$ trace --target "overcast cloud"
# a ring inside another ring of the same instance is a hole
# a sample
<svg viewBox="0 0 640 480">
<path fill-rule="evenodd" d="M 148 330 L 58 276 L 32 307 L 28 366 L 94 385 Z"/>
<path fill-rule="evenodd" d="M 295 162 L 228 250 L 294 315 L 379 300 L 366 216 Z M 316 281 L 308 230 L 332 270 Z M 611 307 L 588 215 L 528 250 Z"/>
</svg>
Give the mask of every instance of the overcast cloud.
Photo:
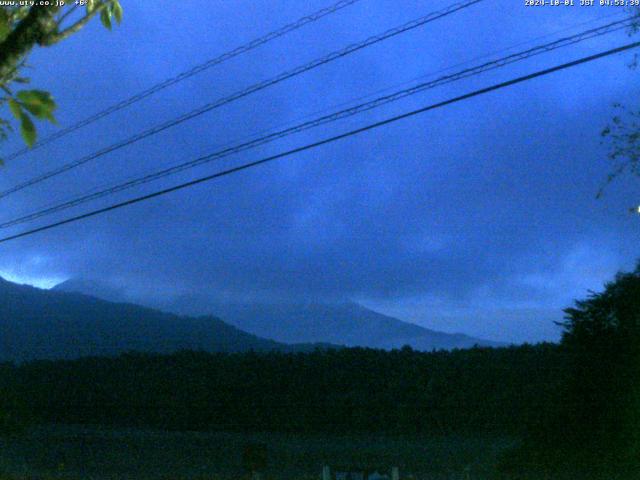
<svg viewBox="0 0 640 480">
<path fill-rule="evenodd" d="M 306 298 L 330 300 L 355 299 L 371 307 L 429 327 L 503 340 L 530 341 L 558 338 L 552 321 L 561 319 L 561 309 L 636 261 L 639 219 L 626 213 L 637 197 L 637 179 L 617 180 L 600 201 L 594 197 L 610 169 L 599 133 L 613 114 L 612 103 L 637 100 L 637 72 L 626 68 L 632 54 L 615 56 L 455 105 L 198 187 L 0 246 L 0 275 L 45 287 L 70 277 L 93 277 L 157 292 L 208 292 L 220 298 L 283 300 Z M 604 22 L 582 23 L 611 15 L 616 10 L 595 8 L 526 9 L 521 2 L 491 0 L 242 100 L 3 200 L 2 219 L 9 219 L 61 199 L 203 154 L 224 145 L 408 80 L 524 42 L 523 48 L 552 39 L 532 41 L 535 37 L 573 33 Z M 33 85 L 51 90 L 59 104 L 59 120 L 63 126 L 324 5 L 330 1 L 261 0 L 222 2 L 192 1 L 128 2 L 123 26 L 109 33 L 97 24 L 56 48 L 39 50 L 31 57 Z M 43 149 L 8 163 L 0 174 L 2 189 L 231 92 L 450 3 L 446 1 L 365 0 L 335 15 L 187 81 Z M 368 114 L 281 141 L 150 185 L 136 192 L 146 192 L 247 160 L 251 160 L 524 73 L 628 42 L 623 33 L 594 40 L 491 73 L 442 87 Z M 128 192 L 94 204 L 103 205 L 132 195 Z M 18 140 L 2 145 L 6 153 L 19 146 Z"/>
</svg>

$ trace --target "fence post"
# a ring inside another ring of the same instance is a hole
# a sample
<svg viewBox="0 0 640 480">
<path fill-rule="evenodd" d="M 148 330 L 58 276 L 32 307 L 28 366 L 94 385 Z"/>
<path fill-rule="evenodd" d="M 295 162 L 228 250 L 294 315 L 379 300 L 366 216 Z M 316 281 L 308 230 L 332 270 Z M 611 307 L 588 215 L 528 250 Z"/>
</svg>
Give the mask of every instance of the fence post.
<svg viewBox="0 0 640 480">
<path fill-rule="evenodd" d="M 331 473 L 330 468 L 328 465 L 324 465 L 322 469 L 322 480 L 331 480 Z"/>
<path fill-rule="evenodd" d="M 391 468 L 391 480 L 400 480 L 400 477 L 399 468 L 395 466 Z"/>
</svg>

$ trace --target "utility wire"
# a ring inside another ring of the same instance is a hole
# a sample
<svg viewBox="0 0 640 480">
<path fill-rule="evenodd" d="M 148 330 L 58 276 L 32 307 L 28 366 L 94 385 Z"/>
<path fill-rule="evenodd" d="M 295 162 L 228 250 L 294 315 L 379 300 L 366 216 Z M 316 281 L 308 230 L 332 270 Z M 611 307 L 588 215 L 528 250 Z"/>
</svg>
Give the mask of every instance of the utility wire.
<svg viewBox="0 0 640 480">
<path fill-rule="evenodd" d="M 372 98 L 383 93 L 391 91 L 401 86 L 409 85 L 419 80 L 434 78 L 438 75 L 492 56 L 514 50 L 518 47 L 531 44 L 537 41 L 549 38 L 586 25 L 610 18 L 623 16 L 629 19 L 629 15 L 624 12 L 616 12 L 563 28 L 559 30 L 516 43 L 508 47 L 497 50 L 456 63 L 427 74 L 423 74 L 410 79 L 399 82 L 358 97 L 332 105 L 301 116 L 294 120 L 287 121 L 281 124 L 281 128 L 287 126 L 294 125 L 298 122 L 332 110 L 336 108 L 352 105 L 357 102 Z M 107 188 L 114 188 L 111 182 L 102 182 L 101 183 L 81 193 L 52 201 L 38 207 L 37 212 L 56 206 L 62 203 L 66 204 Z M 263 129 L 255 133 L 240 137 L 237 141 L 242 141 L 255 138 L 259 135 L 271 133 L 273 129 Z M 140 178 L 135 175 L 130 175 L 122 181 L 127 182 Z M 234 145 L 238 142 L 227 142 L 219 147 L 226 148 Z"/>
<path fill-rule="evenodd" d="M 334 136 L 264 158 L 164 189 L 82 214 L 10 236 L 0 238 L 0 243 L 3 243 L 28 236 L 60 226 L 95 216 L 124 207 L 145 201 L 251 168 L 268 163 L 306 151 L 353 136 L 433 110 L 440 108 L 543 76 L 636 48 L 640 46 L 640 42 L 634 42 L 623 46 L 608 50 L 526 75 L 522 76 L 424 107 L 377 122 Z"/>
<path fill-rule="evenodd" d="M 21 183 L 0 193 L 0 198 L 4 197 L 70 170 L 121 148 L 125 147 L 222 106 L 323 65 L 373 45 L 469 7 L 485 0 L 469 0 L 464 2 L 458 2 L 448 7 L 413 20 L 377 35 L 372 36 L 359 43 L 355 43 L 305 64 L 266 80 L 250 86 L 240 91 L 207 104 L 171 120 L 155 126 L 117 143 L 113 144 L 98 151 L 66 164 Z"/>
<path fill-rule="evenodd" d="M 435 71 L 398 82 L 357 97 L 331 105 L 297 117 L 282 123 L 279 128 L 297 124 L 300 120 L 305 120 L 341 107 L 345 107 L 367 99 L 372 98 L 386 92 L 390 92 L 399 87 L 412 84 L 419 80 L 434 78 L 438 75 L 472 63 L 481 60 L 489 58 L 495 55 L 515 50 L 518 47 L 531 44 L 537 41 L 550 38 L 577 28 L 615 17 L 622 17 L 629 18 L 629 14 L 622 11 L 617 11 L 609 14 L 565 27 L 561 29 L 525 40 L 501 49 L 492 51 L 439 69 Z M 238 141 L 244 141 L 273 132 L 273 128 L 265 128 L 251 134 L 243 135 L 235 141 L 223 143 L 219 148 L 226 148 L 236 145 Z M 72 201 L 78 198 L 78 194 L 56 199 L 38 207 L 37 211 L 58 205 L 59 203 Z M 79 195 L 83 196 L 112 187 L 112 182 L 102 182 L 84 191 Z M 130 175 L 122 180 L 126 182 L 139 178 L 137 175 Z"/>
<path fill-rule="evenodd" d="M 634 19 L 626 19 L 614 22 L 545 44 L 541 45 L 447 75 L 344 109 L 240 144 L 223 149 L 214 153 L 127 181 L 96 192 L 92 192 L 8 221 L 0 224 L 0 228 L 6 228 L 20 224 L 76 206 L 171 175 L 250 149 L 272 142 L 278 139 L 362 113 L 436 87 L 486 72 L 551 51 L 626 28 Z"/>
<path fill-rule="evenodd" d="M 9 161 L 50 143 L 96 121 L 125 108 L 169 87 L 233 58 L 247 52 L 331 14 L 360 1 L 361 0 L 341 0 L 336 3 L 301 18 L 276 30 L 216 57 L 154 85 L 149 88 L 110 106 L 105 109 L 37 141 L 31 148 L 26 147 L 16 151 L 6 157 L 4 161 Z"/>
</svg>

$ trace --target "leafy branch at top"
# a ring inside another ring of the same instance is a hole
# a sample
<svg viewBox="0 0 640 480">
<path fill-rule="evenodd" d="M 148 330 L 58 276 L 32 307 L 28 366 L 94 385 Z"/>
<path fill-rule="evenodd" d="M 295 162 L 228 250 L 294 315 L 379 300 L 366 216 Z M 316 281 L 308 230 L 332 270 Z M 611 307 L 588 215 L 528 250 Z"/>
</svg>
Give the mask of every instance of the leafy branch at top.
<svg viewBox="0 0 640 480">
<path fill-rule="evenodd" d="M 53 97 L 48 92 L 41 90 L 27 90 L 13 91 L 14 84 L 28 83 L 29 79 L 19 74 L 24 67 L 26 58 L 35 46 L 47 47 L 57 44 L 80 30 L 95 17 L 99 16 L 102 23 L 106 28 L 111 29 L 114 21 L 119 24 L 122 20 L 123 10 L 118 0 L 87 0 L 84 10 L 75 5 L 46 5 L 20 6 L 0 6 L 0 88 L 2 92 L 0 99 L 0 109 L 6 104 L 20 126 L 21 135 L 28 146 L 32 146 L 36 140 L 36 128 L 33 120 L 46 120 L 56 123 L 53 114 L 56 107 Z M 0 140 L 6 139 L 12 129 L 11 124 L 7 119 L 0 117 Z"/>
</svg>

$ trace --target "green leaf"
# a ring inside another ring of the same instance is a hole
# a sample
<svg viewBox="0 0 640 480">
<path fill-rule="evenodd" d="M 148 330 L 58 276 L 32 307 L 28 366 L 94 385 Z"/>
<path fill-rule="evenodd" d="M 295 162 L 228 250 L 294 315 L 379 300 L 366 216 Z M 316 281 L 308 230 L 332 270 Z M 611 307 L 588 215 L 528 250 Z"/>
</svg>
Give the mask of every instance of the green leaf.
<svg viewBox="0 0 640 480">
<path fill-rule="evenodd" d="M 5 9 L 0 9 L 0 41 L 3 41 L 10 32 L 11 30 L 10 19 L 8 14 Z"/>
<path fill-rule="evenodd" d="M 28 114 L 24 111 L 19 103 L 12 99 L 9 102 L 9 107 L 13 116 L 17 118 L 20 123 L 20 133 L 26 144 L 30 147 L 36 142 L 36 128 Z"/>
<path fill-rule="evenodd" d="M 103 8 L 100 14 L 100 19 L 102 23 L 107 29 L 111 30 L 112 26 L 111 19 L 111 12 L 109 8 Z"/>
<path fill-rule="evenodd" d="M 36 135 L 37 137 L 35 126 L 28 115 L 23 111 L 21 118 L 21 124 L 20 128 L 21 134 L 26 144 L 30 147 L 32 147 L 36 140 Z"/>
<path fill-rule="evenodd" d="M 55 110 L 56 106 L 52 96 L 47 92 L 39 90 L 23 90 L 17 93 L 17 97 L 21 102 L 22 106 L 38 119 L 47 119 L 53 123 L 57 123 L 52 112 Z"/>
<path fill-rule="evenodd" d="M 117 23 L 120 24 L 122 20 L 123 16 L 123 9 L 119 1 L 115 0 L 114 0 L 112 5 L 112 9 L 113 15 Z"/>
<path fill-rule="evenodd" d="M 23 104 L 23 107 L 30 113 L 37 118 L 41 119 L 45 119 L 51 121 L 52 123 L 56 123 L 55 117 L 53 115 L 50 109 L 47 109 L 45 106 L 36 104 Z"/>
<path fill-rule="evenodd" d="M 55 102 L 51 94 L 48 92 L 40 90 L 23 90 L 18 92 L 16 96 L 22 102 L 27 105 L 41 105 L 52 111 L 56 108 Z"/>
<path fill-rule="evenodd" d="M 35 143 L 36 137 L 36 130 L 34 125 L 28 114 L 24 110 L 21 104 L 13 99 L 9 99 L 9 105 L 10 109 L 15 118 L 19 120 L 20 124 L 20 132 L 26 144 L 30 147 Z"/>
<path fill-rule="evenodd" d="M 13 115 L 17 120 L 21 120 L 23 113 L 21 105 L 16 101 L 13 99 L 9 99 L 9 108 Z"/>
</svg>

